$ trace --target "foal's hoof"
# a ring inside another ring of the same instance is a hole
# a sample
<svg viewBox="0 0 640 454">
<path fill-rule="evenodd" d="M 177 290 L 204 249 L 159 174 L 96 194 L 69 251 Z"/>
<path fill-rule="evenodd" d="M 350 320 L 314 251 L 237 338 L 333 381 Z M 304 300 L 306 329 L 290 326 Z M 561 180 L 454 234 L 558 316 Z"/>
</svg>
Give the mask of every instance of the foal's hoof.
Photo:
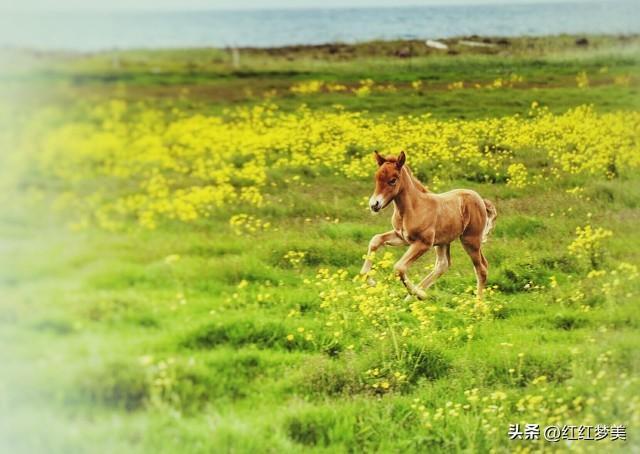
<svg viewBox="0 0 640 454">
<path fill-rule="evenodd" d="M 427 296 L 425 291 L 420 289 L 419 289 L 415 291 L 415 296 L 420 300 L 425 300 Z"/>
<path fill-rule="evenodd" d="M 411 302 L 413 298 L 413 295 L 409 294 L 405 297 L 404 302 Z"/>
<path fill-rule="evenodd" d="M 368 277 L 366 281 L 368 285 L 372 287 L 376 286 L 376 282 L 373 278 L 369 277 Z"/>
</svg>

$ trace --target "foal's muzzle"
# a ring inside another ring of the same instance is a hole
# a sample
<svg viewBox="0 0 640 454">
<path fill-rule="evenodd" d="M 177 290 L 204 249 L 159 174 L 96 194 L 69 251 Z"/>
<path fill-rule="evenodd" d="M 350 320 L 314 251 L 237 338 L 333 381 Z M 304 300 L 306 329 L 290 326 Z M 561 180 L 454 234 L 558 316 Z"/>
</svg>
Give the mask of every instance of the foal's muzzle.
<svg viewBox="0 0 640 454">
<path fill-rule="evenodd" d="M 374 194 L 369 200 L 369 207 L 372 212 L 376 213 L 380 211 L 385 205 L 384 200 L 384 196 L 380 194 Z"/>
</svg>

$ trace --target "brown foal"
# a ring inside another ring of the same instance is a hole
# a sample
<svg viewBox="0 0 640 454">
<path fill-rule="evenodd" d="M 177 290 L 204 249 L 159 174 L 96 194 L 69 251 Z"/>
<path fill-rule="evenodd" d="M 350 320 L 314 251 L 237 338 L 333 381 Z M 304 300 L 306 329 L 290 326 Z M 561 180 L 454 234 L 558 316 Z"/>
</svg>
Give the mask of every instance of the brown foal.
<svg viewBox="0 0 640 454">
<path fill-rule="evenodd" d="M 477 297 L 481 299 L 487 276 L 488 263 L 480 247 L 495 224 L 497 213 L 493 203 L 471 190 L 459 189 L 440 194 L 431 193 L 415 178 L 405 162 L 405 153 L 401 152 L 398 157 L 385 158 L 376 151 L 375 156 L 379 167 L 375 175 L 375 190 L 369 201 L 370 209 L 374 212 L 380 211 L 393 201 L 394 211 L 391 219 L 393 230 L 373 236 L 369 244 L 368 254 L 361 271 L 361 275 L 367 275 L 372 268 L 371 253 L 385 245 L 394 246 L 409 245 L 408 249 L 398 262 L 394 265 L 394 269 L 410 294 L 422 300 L 426 297 L 425 291 L 450 267 L 450 243 L 460 237 L 461 243 L 473 262 L 477 281 Z M 416 287 L 407 277 L 408 267 L 432 247 L 436 249 L 436 262 L 434 270 Z M 376 285 L 372 278 L 368 278 L 370 285 Z"/>
</svg>

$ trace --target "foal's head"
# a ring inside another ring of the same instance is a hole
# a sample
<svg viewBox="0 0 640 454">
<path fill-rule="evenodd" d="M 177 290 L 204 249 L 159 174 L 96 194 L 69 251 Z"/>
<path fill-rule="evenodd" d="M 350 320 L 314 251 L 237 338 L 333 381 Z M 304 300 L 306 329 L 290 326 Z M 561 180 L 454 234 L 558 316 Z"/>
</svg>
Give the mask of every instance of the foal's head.
<svg viewBox="0 0 640 454">
<path fill-rule="evenodd" d="M 405 154 L 403 150 L 397 157 L 387 158 L 383 157 L 376 150 L 375 157 L 379 167 L 375 175 L 375 190 L 369 201 L 370 208 L 373 212 L 377 212 L 384 208 L 393 200 L 400 190 L 401 182 L 400 183 L 401 169 L 405 162 Z"/>
</svg>

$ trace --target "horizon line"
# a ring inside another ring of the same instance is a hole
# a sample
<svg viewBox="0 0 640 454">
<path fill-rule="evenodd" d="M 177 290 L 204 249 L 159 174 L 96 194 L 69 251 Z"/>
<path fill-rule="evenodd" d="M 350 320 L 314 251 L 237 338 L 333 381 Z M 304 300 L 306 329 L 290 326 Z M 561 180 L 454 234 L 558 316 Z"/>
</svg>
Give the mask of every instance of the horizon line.
<svg viewBox="0 0 640 454">
<path fill-rule="evenodd" d="M 523 6 L 545 4 L 574 4 L 581 3 L 585 4 L 608 3 L 635 3 L 634 0 L 524 0 L 518 3 L 507 0 L 481 0 L 477 2 L 466 0 L 439 0 L 428 4 L 417 4 L 413 2 L 397 5 L 357 5 L 351 6 L 341 5 L 319 6 L 302 6 L 296 5 L 288 6 L 276 5 L 272 6 L 222 7 L 211 6 L 211 7 L 190 6 L 182 7 L 177 6 L 155 7 L 137 7 L 133 8 L 121 7 L 82 7 L 64 6 L 56 8 L 0 8 L 0 12 L 7 13 L 76 13 L 117 13 L 182 12 L 250 12 L 273 11 L 312 11 L 345 10 L 388 9 L 411 8 L 450 7 L 500 6 Z"/>
</svg>

